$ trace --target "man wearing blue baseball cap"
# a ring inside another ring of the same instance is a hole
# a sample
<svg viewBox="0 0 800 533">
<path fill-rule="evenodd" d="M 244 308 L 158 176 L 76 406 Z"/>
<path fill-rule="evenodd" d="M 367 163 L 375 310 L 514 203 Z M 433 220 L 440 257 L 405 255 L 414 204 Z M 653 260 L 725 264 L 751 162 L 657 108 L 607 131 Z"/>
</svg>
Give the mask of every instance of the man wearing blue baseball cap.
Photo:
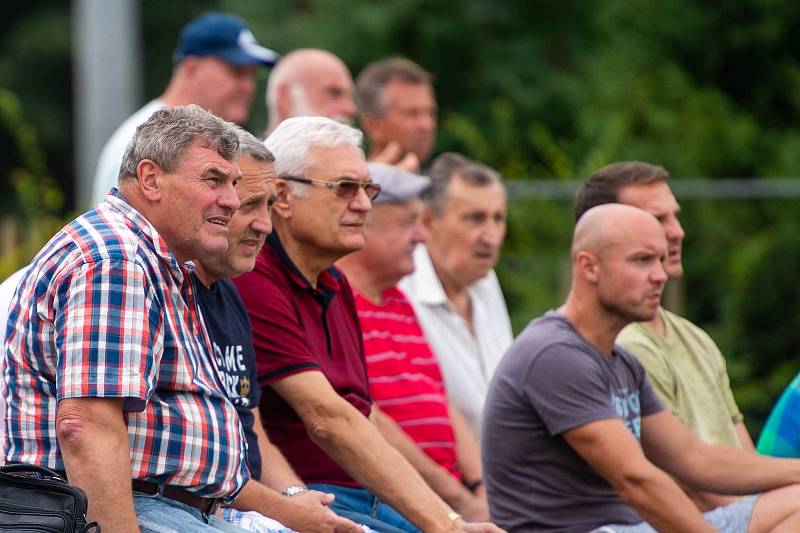
<svg viewBox="0 0 800 533">
<path fill-rule="evenodd" d="M 93 183 L 92 203 L 99 203 L 112 187 L 116 186 L 123 152 L 138 125 L 142 123 L 157 109 L 192 103 L 197 104 L 226 120 L 242 124 L 247 118 L 256 87 L 255 73 L 258 65 L 273 66 L 279 57 L 277 53 L 267 48 L 260 46 L 244 20 L 237 16 L 224 13 L 207 13 L 187 24 L 181 32 L 174 55 L 175 64 L 170 82 L 162 95 L 151 101 L 123 122 L 107 142 L 100 155 Z"/>
</svg>

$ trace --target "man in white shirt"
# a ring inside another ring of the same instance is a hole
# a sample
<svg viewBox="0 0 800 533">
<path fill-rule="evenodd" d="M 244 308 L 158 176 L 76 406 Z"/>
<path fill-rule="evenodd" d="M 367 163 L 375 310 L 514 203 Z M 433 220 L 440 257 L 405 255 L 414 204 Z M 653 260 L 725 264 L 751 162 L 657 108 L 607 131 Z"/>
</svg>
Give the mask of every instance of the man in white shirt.
<svg viewBox="0 0 800 533">
<path fill-rule="evenodd" d="M 411 301 L 426 336 L 441 365 L 450 402 L 463 413 L 473 432 L 480 436 L 481 415 L 489 382 L 497 365 L 513 338 L 507 308 L 493 268 L 497 261 L 506 230 L 506 195 L 498 174 L 488 167 L 457 154 L 445 153 L 434 160 L 429 173 L 432 184 L 424 198 L 427 205 L 425 221 L 430 237 L 425 245 L 419 245 L 414 254 L 415 272 L 400 282 L 400 287 Z"/>
<path fill-rule="evenodd" d="M 192 103 L 197 104 L 225 120 L 242 123 L 247 119 L 251 102 L 256 90 L 255 74 L 258 65 L 272 66 L 278 59 L 278 53 L 259 45 L 243 20 L 237 16 L 221 13 L 208 13 L 187 24 L 181 32 L 174 58 L 175 66 L 169 84 L 162 95 L 148 103 L 124 121 L 109 139 L 101 152 L 93 182 L 92 204 L 100 202 L 112 187 L 116 186 L 123 153 L 139 125 L 148 119 L 157 109 Z"/>
</svg>

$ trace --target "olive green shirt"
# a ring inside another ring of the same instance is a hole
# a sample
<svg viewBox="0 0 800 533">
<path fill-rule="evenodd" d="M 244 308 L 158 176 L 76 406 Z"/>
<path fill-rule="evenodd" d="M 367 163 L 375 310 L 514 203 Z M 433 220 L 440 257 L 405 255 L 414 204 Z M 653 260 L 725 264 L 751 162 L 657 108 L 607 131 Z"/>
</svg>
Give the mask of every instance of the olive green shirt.
<svg viewBox="0 0 800 533">
<path fill-rule="evenodd" d="M 701 329 L 687 320 L 664 309 L 659 308 L 667 333 L 663 337 L 643 323 L 633 323 L 622 330 L 616 342 L 637 357 L 646 369 L 649 380 L 666 407 L 701 439 L 707 442 L 742 447 L 734 425 L 744 420 L 731 391 L 724 358 L 712 339 Z"/>
</svg>

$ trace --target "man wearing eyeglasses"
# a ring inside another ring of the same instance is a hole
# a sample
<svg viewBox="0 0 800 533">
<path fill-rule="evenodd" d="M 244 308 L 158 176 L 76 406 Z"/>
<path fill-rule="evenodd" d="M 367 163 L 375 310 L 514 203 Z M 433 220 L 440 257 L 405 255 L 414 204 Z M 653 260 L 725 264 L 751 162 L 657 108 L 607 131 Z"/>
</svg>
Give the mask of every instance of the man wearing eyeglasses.
<svg viewBox="0 0 800 533">
<path fill-rule="evenodd" d="M 272 214 L 273 232 L 259 255 L 254 270 L 234 280 L 247 307 L 253 330 L 259 383 L 263 390 L 260 413 L 269 438 L 283 453 L 306 484 L 287 488 L 284 493 L 291 496 L 312 488 L 337 495 L 331 507 L 336 513 L 383 532 L 414 531 L 500 531 L 491 524 L 467 524 L 430 489 L 407 461 L 383 439 L 371 420 L 372 404 L 354 298 L 346 278 L 332 265 L 336 260 L 364 246 L 363 224 L 380 187 L 371 182 L 361 143 L 361 132 L 323 117 L 297 117 L 284 120 L 264 142 L 276 157 L 277 197 Z"/>
</svg>

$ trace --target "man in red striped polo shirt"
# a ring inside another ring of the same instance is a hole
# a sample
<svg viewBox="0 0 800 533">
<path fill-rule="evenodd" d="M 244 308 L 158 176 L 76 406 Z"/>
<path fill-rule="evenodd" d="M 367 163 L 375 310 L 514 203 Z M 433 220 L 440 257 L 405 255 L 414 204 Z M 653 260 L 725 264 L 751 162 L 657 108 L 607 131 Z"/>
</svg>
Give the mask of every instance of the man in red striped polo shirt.
<svg viewBox="0 0 800 533">
<path fill-rule="evenodd" d="M 341 259 L 337 264 L 345 273 L 352 286 L 362 331 L 371 395 L 375 403 L 378 426 L 385 438 L 406 456 L 432 488 L 451 506 L 469 519 L 483 521 L 489 519 L 485 492 L 481 482 L 481 467 L 477 442 L 462 416 L 448 403 L 439 365 L 426 340 L 410 303 L 396 285 L 402 277 L 412 272 L 414 267 L 412 253 L 415 246 L 427 237 L 421 218 L 423 205 L 418 195 L 429 185 L 429 179 L 386 164 L 369 163 L 371 178 L 381 185 L 381 193 L 374 201 L 366 223 L 364 248 Z"/>
</svg>

